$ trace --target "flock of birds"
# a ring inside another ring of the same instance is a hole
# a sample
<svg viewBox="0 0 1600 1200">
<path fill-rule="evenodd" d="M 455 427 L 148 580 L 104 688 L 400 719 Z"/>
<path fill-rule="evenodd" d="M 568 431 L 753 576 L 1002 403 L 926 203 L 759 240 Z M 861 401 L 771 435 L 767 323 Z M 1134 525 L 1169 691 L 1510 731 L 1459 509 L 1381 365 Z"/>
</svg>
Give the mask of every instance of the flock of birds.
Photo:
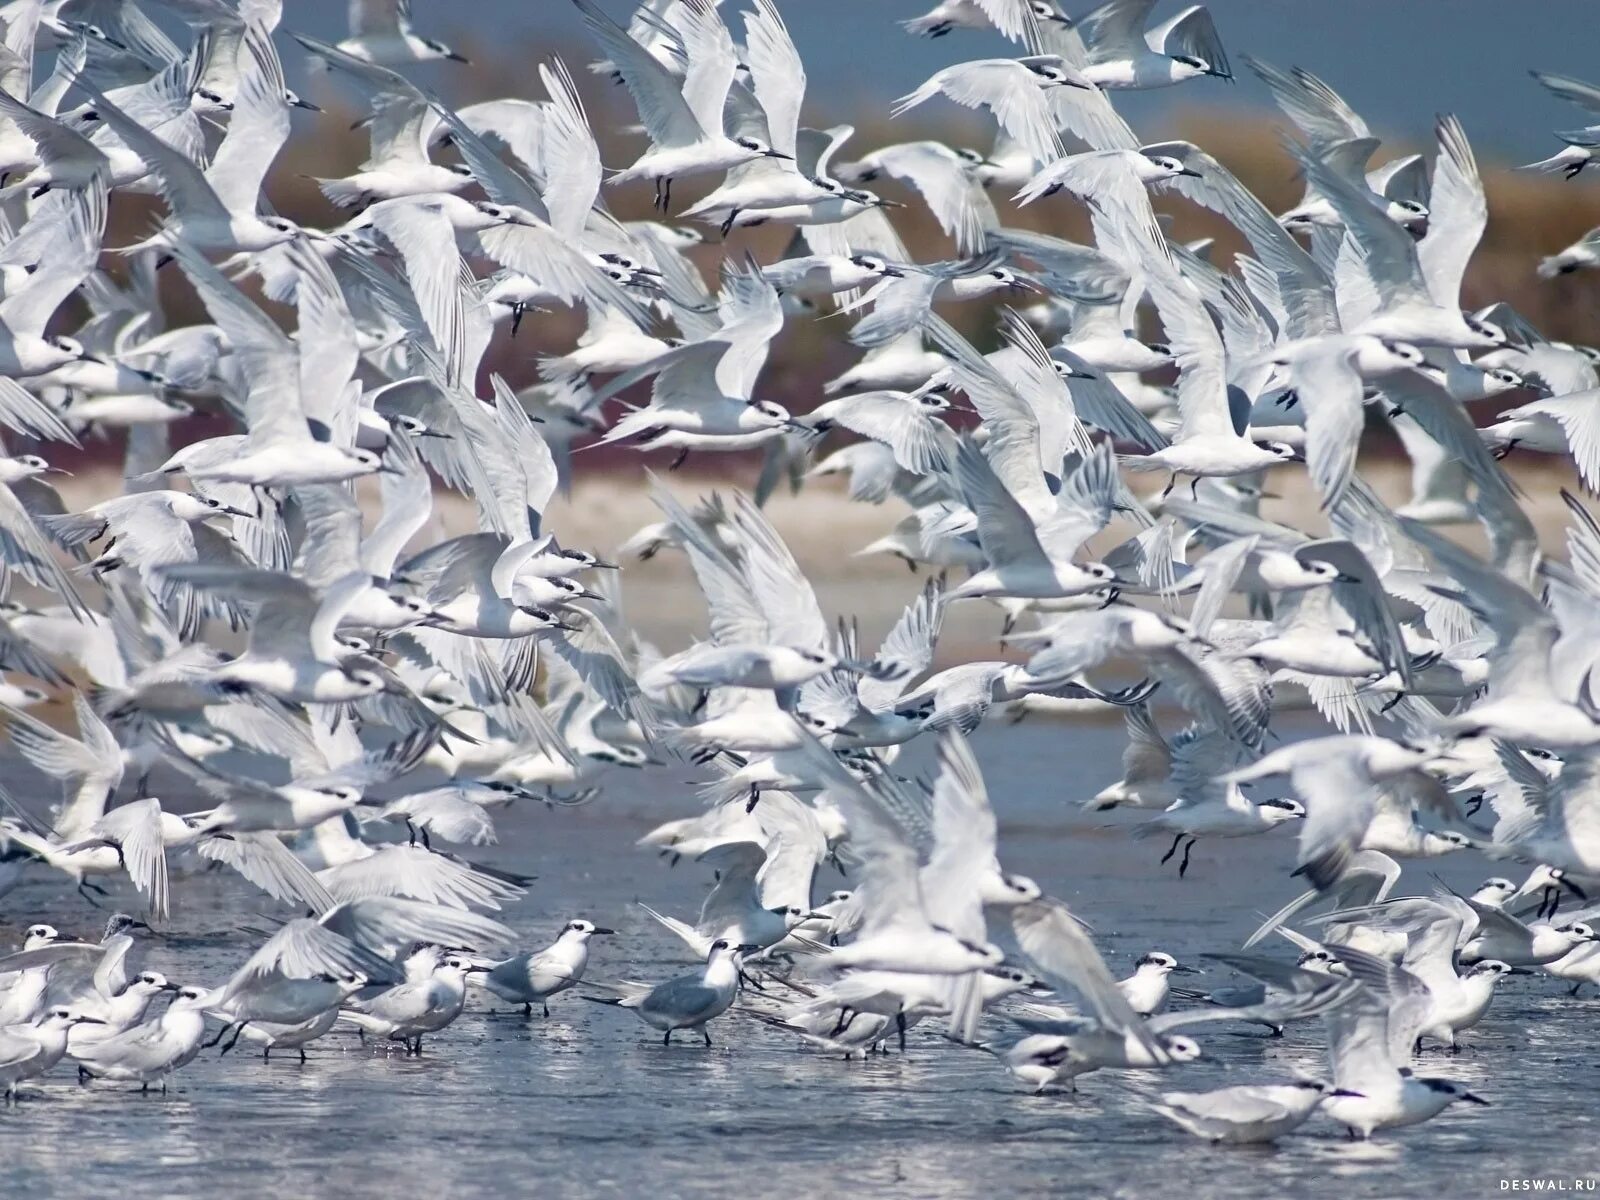
<svg viewBox="0 0 1600 1200">
<path fill-rule="evenodd" d="M 0 420 L 16 437 L 75 446 L 88 433 L 126 438 L 123 492 L 73 512 L 47 483 L 47 455 L 0 458 L 0 557 L 17 594 L 0 605 L 1 698 L 13 750 L 64 791 L 48 818 L 4 797 L 0 890 L 53 871 L 93 901 L 125 877 L 142 907 L 85 943 L 38 923 L 0 964 L 0 1078 L 8 1098 L 64 1060 L 89 1079 L 160 1086 L 210 1044 L 293 1053 L 341 1029 L 421 1051 L 476 996 L 531 1012 L 566 991 L 627 1009 L 670 1044 L 732 1010 L 848 1058 L 886 1049 L 922 1021 L 1041 1089 L 1096 1070 L 1180 1070 L 1203 1052 L 1182 1030 L 1202 1023 L 1325 1024 L 1328 1074 L 1160 1095 L 1157 1112 L 1212 1141 L 1272 1140 L 1320 1113 L 1361 1139 L 1484 1099 L 1416 1057 L 1468 1034 L 1511 972 L 1600 985 L 1598 910 L 1560 911 L 1600 893 L 1600 523 L 1569 493 L 1568 561 L 1545 558 L 1502 456 L 1518 447 L 1571 456 L 1586 484 L 1600 483 L 1600 352 L 1546 339 L 1505 304 L 1465 312 L 1461 284 L 1488 216 L 1479 169 L 1459 121 L 1439 118 L 1436 154 L 1371 162 L 1379 144 L 1354 108 L 1311 72 L 1249 62 L 1292 124 L 1305 196 L 1276 215 L 1197 144 L 1141 142 L 1112 106 L 1116 92 L 1233 78 L 1218 32 L 1201 5 L 1147 29 L 1155 0 L 1115 0 L 1074 19 L 1049 0 L 945 0 L 906 28 L 930 38 L 993 26 L 1024 53 L 947 66 L 897 105 L 981 109 L 998 128 L 986 153 L 926 139 L 845 155 L 853 130 L 801 127 L 807 75 L 775 1 L 648 0 L 623 28 L 591 0 L 574 0 L 603 61 L 637 106 L 642 152 L 607 180 L 574 75 L 556 59 L 538 65 L 544 95 L 451 108 L 405 76 L 412 64 L 461 56 L 415 29 L 406 3 L 355 0 L 347 41 L 289 38 L 365 97 L 370 158 L 319 188 L 349 219 L 318 230 L 271 213 L 262 188 L 304 102 L 284 85 L 274 0 L 149 0 L 194 37 L 186 50 L 132 0 L 14 0 L 0 9 Z M 1209 992 L 1173 986 L 1176 959 L 1153 951 L 1119 981 L 1066 905 L 1001 866 L 996 818 L 967 735 L 1013 705 L 1126 713 L 1125 776 L 1087 806 L 1137 809 L 1183 875 L 1196 840 L 1295 832 L 1305 892 L 1215 964 L 1234 976 Z M 716 875 L 694 920 L 649 911 L 699 965 L 662 983 L 590 977 L 590 942 L 613 931 L 576 917 L 534 953 L 495 915 L 529 880 L 470 860 L 516 801 L 560 806 L 592 800 L 609 770 L 697 763 L 706 809 L 642 840 Z M 686 558 L 710 616 L 702 641 L 657 650 L 624 620 L 618 565 L 560 542 L 542 520 L 583 447 L 613 442 L 685 456 L 762 449 L 761 486 L 688 505 L 657 485 L 661 518 L 615 554 Z M 875 652 L 848 619 L 833 624 L 761 504 L 772 491 L 832 475 L 862 504 L 896 499 L 910 514 L 864 553 L 895 556 L 928 576 Z M 183 866 L 223 866 L 298 909 L 224 980 L 171 979 L 133 964 L 184 899 Z M 865 354 L 803 415 L 759 396 L 772 342 L 819 316 Z M 556 306 L 585 310 L 587 329 L 522 392 L 479 370 L 488 347 Z M 1001 610 L 1010 657 L 934 669 L 943 614 L 972 599 Z M 1169 237 L 1151 202 L 1175 193 L 1231 222 L 1246 246 L 1228 265 Z M 1414 496 L 1393 510 L 1355 469 L 1367 427 L 1388 426 L 1411 456 Z M 900 242 L 879 179 L 910 185 L 960 257 L 916 264 Z M 1401 862 L 1469 851 L 1532 871 L 1462 895 L 1402 871 Z M 1331 532 L 1312 534 L 1262 515 L 1270 478 L 1304 467 Z M 773 263 L 726 251 L 714 289 L 698 265 L 720 234 L 766 223 L 794 229 L 792 249 Z M 1331 732 L 1273 745 L 1274 688 L 1304 688 Z M 158 196 L 161 219 L 133 246 L 103 242 L 113 193 Z M 1007 225 L 1015 205 L 1088 211 L 1093 246 Z M 210 321 L 168 328 L 155 281 L 173 263 Z M 986 354 L 940 315 L 984 297 L 1005 300 Z M 475 529 L 428 542 L 435 485 L 463 495 Z M 619 222 L 602 197 L 648 184 L 662 220 Z M 1535 397 L 1480 430 L 1465 405 L 1515 389 Z M 1597 127 L 1539 166 L 1577 174 L 1600 145 Z M 152 773 L 208 805 L 183 813 L 149 791 Z M 55 697 L 73 710 L 68 732 L 25 711 Z M 1487 559 L 1437 532 L 1481 524 Z M 1595 108 L 1596 89 L 1545 76 L 1551 89 Z M 843 864 L 849 888 L 819 897 L 819 876 Z M 686 208 L 673 184 L 721 180 Z M 1139 681 L 1110 689 L 1104 670 L 1132 663 Z M 928 742 L 924 778 L 900 752 Z M 1571 249 L 1545 273 L 1593 264 Z M 1292 800 L 1249 793 L 1284 778 Z"/>
</svg>

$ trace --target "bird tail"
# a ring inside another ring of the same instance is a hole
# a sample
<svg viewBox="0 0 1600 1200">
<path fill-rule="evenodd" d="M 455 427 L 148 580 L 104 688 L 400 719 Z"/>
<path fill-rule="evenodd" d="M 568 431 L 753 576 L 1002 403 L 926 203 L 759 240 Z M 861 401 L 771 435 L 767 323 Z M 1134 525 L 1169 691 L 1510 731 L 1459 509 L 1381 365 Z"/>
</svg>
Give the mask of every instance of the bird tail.
<svg viewBox="0 0 1600 1200">
<path fill-rule="evenodd" d="M 680 920 L 665 915 L 640 902 L 639 906 L 649 915 L 668 929 L 693 950 L 697 950 L 703 939 L 694 927 Z"/>
<path fill-rule="evenodd" d="M 1283 925 L 1292 917 L 1317 899 L 1320 892 L 1313 890 L 1301 894 L 1265 920 L 1262 924 L 1243 944 L 1244 950 L 1253 947 L 1274 930 Z"/>
<path fill-rule="evenodd" d="M 1546 159 L 1519 166 L 1513 169 L 1524 171 L 1556 172 L 1582 166 L 1590 161 L 1590 155 L 1586 150 L 1577 146 L 1569 145 L 1556 154 Z"/>
<path fill-rule="evenodd" d="M 341 209 L 352 209 L 361 207 L 372 198 L 363 186 L 344 179 L 314 177 L 310 177 L 328 201 Z"/>
<path fill-rule="evenodd" d="M 900 22 L 902 28 L 914 37 L 933 38 L 942 36 L 949 31 L 949 23 L 942 18 L 929 15 L 925 15 Z"/>
<path fill-rule="evenodd" d="M 52 539 L 65 548 L 75 549 L 84 545 L 98 536 L 106 527 L 106 522 L 95 514 L 75 513 L 41 514 L 35 520 Z"/>
</svg>

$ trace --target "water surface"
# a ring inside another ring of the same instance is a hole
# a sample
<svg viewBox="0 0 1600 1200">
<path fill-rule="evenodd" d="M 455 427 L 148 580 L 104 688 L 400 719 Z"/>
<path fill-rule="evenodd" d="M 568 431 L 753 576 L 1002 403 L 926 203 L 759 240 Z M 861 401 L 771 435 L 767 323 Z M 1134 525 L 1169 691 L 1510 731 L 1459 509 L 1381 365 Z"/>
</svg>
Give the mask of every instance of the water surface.
<svg viewBox="0 0 1600 1200">
<path fill-rule="evenodd" d="M 1501 1178 L 1588 1176 L 1600 1167 L 1595 1000 L 1572 1000 L 1557 980 L 1513 977 L 1457 1058 L 1430 1055 L 1423 1068 L 1466 1080 L 1495 1107 L 1454 1109 L 1427 1125 L 1352 1146 L 1333 1123 L 1315 1120 L 1274 1148 L 1210 1148 L 1148 1111 L 1141 1097 L 1171 1086 L 1194 1090 L 1323 1069 L 1320 1029 L 1303 1025 L 1279 1041 L 1217 1025 L 1195 1031 L 1214 1061 L 1157 1073 L 1084 1076 L 1077 1094 L 1026 1095 L 988 1056 L 944 1043 L 933 1029 L 913 1030 L 909 1054 L 845 1063 L 737 1013 L 712 1023 L 712 1050 L 687 1039 L 669 1048 L 628 1013 L 559 996 L 548 1019 L 490 1015 L 477 1005 L 414 1059 L 366 1047 L 341 1030 L 311 1047 L 309 1063 L 209 1050 L 175 1077 L 166 1098 L 107 1083 L 80 1089 L 65 1066 L 27 1089 L 23 1103 L 0 1114 L 0 1171 L 6 1197 L 347 1196 L 491 1197 L 536 1195 L 1004 1197 L 1053 1193 L 1102 1196 L 1281 1197 L 1499 1194 Z M 1156 864 L 1167 841 L 1138 841 L 1073 814 L 1076 802 L 1116 776 L 1121 729 L 1030 723 L 985 729 L 975 740 L 1002 823 L 1002 860 L 1073 904 L 1120 974 L 1150 948 L 1193 962 L 1202 951 L 1228 951 L 1296 890 L 1288 837 L 1199 844 L 1186 880 Z M 633 902 L 692 917 L 710 879 L 690 863 L 674 868 L 631 845 L 652 823 L 695 811 L 694 795 L 665 774 L 616 779 L 605 798 L 582 810 L 515 810 L 498 820 L 502 841 L 479 856 L 540 877 L 506 920 L 538 945 L 576 914 L 619 929 L 618 937 L 594 941 L 593 976 L 653 979 L 686 969 L 674 943 Z M 172 938 L 150 943 L 146 962 L 185 981 L 215 984 L 256 944 L 238 926 L 262 921 L 256 898 L 221 875 L 177 879 Z M 36 918 L 90 934 L 101 917 L 42 871 L 0 902 L 0 945 Z M 1473 854 L 1431 863 L 1449 883 L 1469 887 L 1495 871 Z M 1425 890 L 1426 870 L 1411 867 L 1402 890 Z M 839 884 L 825 867 L 818 894 Z"/>
</svg>

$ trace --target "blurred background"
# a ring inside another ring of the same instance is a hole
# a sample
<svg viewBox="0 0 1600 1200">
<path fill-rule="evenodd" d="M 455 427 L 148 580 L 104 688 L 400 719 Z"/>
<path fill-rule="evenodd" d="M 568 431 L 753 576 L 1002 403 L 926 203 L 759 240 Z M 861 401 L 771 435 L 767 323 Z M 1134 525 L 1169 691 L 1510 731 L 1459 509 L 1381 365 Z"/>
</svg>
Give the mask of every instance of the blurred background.
<svg viewBox="0 0 1600 1200">
<path fill-rule="evenodd" d="M 1468 305 L 1506 299 L 1554 339 L 1589 341 L 1600 298 L 1600 274 L 1537 280 L 1534 265 L 1600 223 L 1600 188 L 1588 174 L 1575 179 L 1509 170 L 1557 151 L 1553 130 L 1587 124 L 1583 114 L 1551 96 L 1527 75 L 1532 68 L 1600 79 L 1587 30 L 1598 13 L 1593 0 L 1540 0 L 1538 4 L 1508 5 L 1501 0 L 1439 0 L 1396 4 L 1391 0 L 1214 0 L 1209 6 L 1236 68 L 1237 82 L 1204 79 L 1160 91 L 1115 94 L 1116 106 L 1146 141 L 1183 137 L 1209 150 L 1277 211 L 1298 200 L 1300 184 L 1281 142 L 1285 125 L 1264 88 L 1239 61 L 1246 54 L 1319 73 L 1361 113 L 1384 142 L 1373 163 L 1414 151 L 1430 152 L 1435 113 L 1453 110 L 1464 122 L 1487 176 L 1491 220 L 1466 284 Z M 988 117 L 937 99 L 897 120 L 889 119 L 890 104 L 945 64 L 1018 52 L 996 35 L 959 30 L 936 40 L 912 38 L 898 24 L 930 8 L 933 0 L 787 0 L 780 6 L 809 71 L 805 123 L 820 127 L 848 120 L 857 132 L 840 157 L 851 158 L 883 145 L 926 137 L 986 150 L 993 132 Z M 415 79 L 457 103 L 511 95 L 539 99 L 535 64 L 559 56 L 577 73 L 606 165 L 623 167 L 638 155 L 641 138 L 628 130 L 637 118 L 623 88 L 581 69 L 598 56 L 568 0 L 475 0 L 467 5 L 415 0 L 412 16 L 419 31 L 444 38 L 473 61 L 415 67 Z M 283 45 L 290 86 L 325 106 L 325 114 L 295 113 L 295 134 L 269 181 L 273 204 L 297 221 L 329 227 L 342 219 L 304 176 L 342 174 L 365 156 L 365 138 L 350 128 L 362 101 L 336 77 L 310 71 L 296 47 Z M 800 412 L 815 405 L 818 385 L 855 360 L 839 319 L 792 323 L 777 344 L 762 390 Z M 568 348 L 580 327 L 578 316 L 555 312 L 524 323 L 517 341 L 498 337 L 486 366 L 520 385 L 535 381 L 538 354 Z M 909 203 L 893 217 L 913 256 L 925 262 L 955 253 L 916 198 L 889 179 L 874 185 L 886 196 Z M 1020 211 L 994 196 L 1004 222 L 1081 240 L 1088 234 L 1079 204 L 1062 194 Z M 283 25 L 335 42 L 346 29 L 344 6 L 327 0 L 287 0 Z M 782 230 L 736 231 L 726 246 L 713 228 L 699 261 L 710 271 L 724 254 L 753 250 L 763 262 L 781 255 L 789 236 Z M 1173 196 L 1158 200 L 1180 238 L 1217 236 L 1223 262 L 1238 243 L 1221 221 Z M 606 188 L 604 200 L 623 219 L 650 217 L 650 187 Z M 681 212 L 715 182 L 684 180 L 672 197 Z M 969 305 L 950 314 L 969 331 L 983 324 L 983 309 Z M 634 0 L 600 0 L 624 24 Z M 122 206 L 123 219 L 149 223 L 135 203 Z M 1177 2 L 1159 5 L 1156 20 L 1178 11 Z M 737 35 L 738 1 L 725 5 Z M 1067 3 L 1076 16 L 1091 6 Z"/>
<path fill-rule="evenodd" d="M 1546 0 L 1518 6 L 1495 0 L 1211 0 L 1209 5 L 1239 78 L 1233 83 L 1206 78 L 1161 91 L 1115 94 L 1115 105 L 1146 141 L 1185 137 L 1213 153 L 1277 212 L 1298 200 L 1302 188 L 1282 141 L 1288 126 L 1242 61 L 1244 55 L 1311 70 L 1337 89 L 1384 141 L 1373 164 L 1418 150 L 1432 157 L 1435 113 L 1459 114 L 1486 176 L 1491 221 L 1467 278 L 1464 301 L 1472 307 L 1506 299 L 1553 339 L 1599 343 L 1600 271 L 1539 280 L 1534 266 L 1600 223 L 1600 169 L 1574 179 L 1511 170 L 1560 149 L 1552 131 L 1588 124 L 1585 114 L 1552 97 L 1527 74 L 1533 68 L 1600 81 L 1590 28 L 1600 9 L 1594 0 Z M 931 8 L 934 0 L 780 0 L 781 10 L 808 68 L 805 124 L 821 127 L 848 121 L 857 131 L 840 156 L 853 159 L 884 145 L 925 138 L 986 151 L 994 135 L 991 119 L 939 99 L 891 121 L 891 103 L 947 64 L 1019 52 L 996 35 L 958 30 L 936 41 L 913 38 L 899 24 Z M 473 61 L 412 67 L 415 80 L 457 105 L 505 95 L 541 100 L 536 66 L 558 56 L 573 68 L 607 166 L 625 167 L 642 151 L 631 102 L 625 90 L 586 68 L 598 56 L 570 0 L 413 0 L 418 32 L 443 39 Z M 268 180 L 272 204 L 302 224 L 333 227 L 347 217 L 324 200 L 309 177 L 343 175 L 366 157 L 366 136 L 351 127 L 366 110 L 361 96 L 336 75 L 309 70 L 305 54 L 279 35 L 290 86 L 326 110 L 294 113 L 294 134 Z M 886 622 L 906 597 L 883 586 L 882 559 L 840 558 L 888 532 L 901 507 L 849 504 L 833 481 L 816 481 L 792 504 L 776 501 L 772 515 L 809 570 L 833 579 L 845 610 L 866 614 L 881 606 Z M 643 468 L 665 469 L 669 455 L 614 447 L 576 458 L 576 492 L 552 518 L 572 543 L 610 549 L 656 514 L 641 484 Z M 757 395 L 804 413 L 821 401 L 821 385 L 860 357 L 846 339 L 848 317 L 791 320 L 775 343 Z M 582 327 L 582 314 L 558 310 L 530 315 L 514 340 L 502 326 L 483 365 L 521 388 L 538 382 L 538 357 L 569 350 Z M 1505 465 L 1530 484 L 1530 511 L 1548 541 L 1560 537 L 1559 485 L 1572 481 L 1566 458 L 1516 456 Z M 892 213 L 897 228 L 918 262 L 950 258 L 955 251 L 914 194 L 888 178 L 872 186 L 908 206 Z M 993 197 L 1004 222 L 1086 241 L 1089 227 L 1077 202 L 1062 194 L 1017 211 L 1002 194 Z M 791 235 L 782 229 L 736 230 L 726 244 L 713 227 L 695 257 L 710 278 L 724 257 L 752 252 L 764 263 L 780 258 Z M 1240 241 L 1220 219 L 1170 195 L 1155 200 L 1179 238 L 1218 237 L 1215 258 L 1225 265 Z M 760 470 L 760 455 L 692 455 L 674 486 L 701 490 L 711 481 L 748 487 Z M 1407 464 L 1388 435 L 1375 431 L 1364 445 L 1362 473 L 1396 503 L 1407 495 Z M 347 32 L 345 6 L 332 0 L 286 0 L 283 27 L 335 42 Z M 120 196 L 114 205 L 110 246 L 145 235 L 160 206 L 139 196 Z M 992 302 L 945 306 L 944 313 L 986 349 L 992 347 Z M 604 201 L 621 219 L 651 219 L 651 187 L 605 188 Z M 1285 512 L 1313 522 L 1321 518 L 1299 472 L 1276 472 Z M 162 284 L 177 320 L 203 319 L 179 272 L 168 270 Z M 678 610 L 659 589 L 674 585 L 671 572 L 645 564 L 655 617 Z M 681 212 L 719 181 L 699 178 L 673 188 L 674 211 Z M 1483 404 L 1478 423 L 1531 397 L 1514 392 Z M 630 18 L 635 0 L 597 0 L 621 23 Z M 443 522 L 471 521 L 466 507 L 445 500 Z M 110 469 L 121 449 L 103 444 L 91 452 Z M 739 37 L 741 0 L 728 0 L 723 9 Z M 1162 0 L 1153 19 L 1165 20 L 1181 8 L 1179 0 Z M 1082 16 L 1093 0 L 1066 0 L 1069 13 Z M 187 45 L 187 30 L 164 21 Z M 699 611 L 686 593 L 682 612 Z M 288 323 L 293 313 L 267 305 Z"/>
</svg>

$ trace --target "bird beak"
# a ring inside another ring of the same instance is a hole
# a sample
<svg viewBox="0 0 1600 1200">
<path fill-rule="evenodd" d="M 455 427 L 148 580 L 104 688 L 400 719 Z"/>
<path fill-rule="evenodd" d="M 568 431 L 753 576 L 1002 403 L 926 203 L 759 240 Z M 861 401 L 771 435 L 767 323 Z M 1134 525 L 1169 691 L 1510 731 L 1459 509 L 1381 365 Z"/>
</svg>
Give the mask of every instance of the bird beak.
<svg viewBox="0 0 1600 1200">
<path fill-rule="evenodd" d="M 742 944 L 734 947 L 735 952 L 742 954 L 756 953 L 764 948 L 754 944 Z"/>
<path fill-rule="evenodd" d="M 1466 1101 L 1481 1106 L 1491 1106 L 1490 1102 L 1470 1092 L 1463 1094 L 1461 1098 Z"/>
<path fill-rule="evenodd" d="M 1172 973 L 1191 975 L 1197 975 L 1201 973 L 1196 968 L 1185 966 L 1180 964 L 1171 968 Z"/>
<path fill-rule="evenodd" d="M 180 990 L 180 985 L 169 981 L 161 986 L 160 990 L 165 991 L 176 992 Z"/>
<path fill-rule="evenodd" d="M 471 65 L 471 60 L 458 52 L 454 51 L 448 51 L 444 56 L 447 60 L 459 63 L 465 65 Z"/>
<path fill-rule="evenodd" d="M 1337 1088 L 1328 1095 L 1333 1097 L 1365 1098 L 1365 1094 L 1355 1090 L 1341 1088 Z"/>
<path fill-rule="evenodd" d="M 1186 167 L 1178 172 L 1179 176 L 1185 176 L 1198 178 L 1202 177 L 1200 173 Z"/>
<path fill-rule="evenodd" d="M 607 561 L 597 559 L 592 563 L 588 565 L 592 568 L 595 569 L 618 570 L 617 564 Z"/>
<path fill-rule="evenodd" d="M 108 1024 L 105 1020 L 85 1015 L 78 1015 L 73 1020 L 72 1024 Z"/>
<path fill-rule="evenodd" d="M 291 102 L 291 106 L 308 111 L 319 113 L 323 111 L 320 106 L 297 96 Z"/>
<path fill-rule="evenodd" d="M 219 511 L 220 513 L 236 517 L 254 519 L 258 514 L 234 507 L 224 505 Z"/>
<path fill-rule="evenodd" d="M 1360 578 L 1346 573 L 1339 573 L 1336 577 L 1336 582 L 1351 584 L 1357 584 L 1363 582 Z"/>
<path fill-rule="evenodd" d="M 1527 967 L 1518 967 L 1514 966 L 1509 969 L 1508 973 L 1514 975 L 1532 975 L 1536 973 Z"/>
<path fill-rule="evenodd" d="M 832 914 L 819 911 L 812 911 L 804 914 L 804 919 L 809 920 L 832 920 Z"/>
<path fill-rule="evenodd" d="M 879 198 L 874 201 L 875 206 L 883 208 L 893 208 L 895 209 L 907 207 L 901 202 L 883 198 Z"/>
<path fill-rule="evenodd" d="M 613 935 L 617 932 L 614 929 L 605 927 L 595 927 L 590 933 L 597 934 Z"/>
<path fill-rule="evenodd" d="M 905 272 L 889 266 L 885 266 L 880 273 L 884 278 L 905 278 Z"/>
<path fill-rule="evenodd" d="M 764 157 L 788 161 L 794 161 L 794 156 L 780 152 L 774 149 L 770 149 L 762 153 Z"/>
<path fill-rule="evenodd" d="M 70 470 L 53 465 L 45 468 L 45 473 L 58 473 L 69 476 L 73 474 Z"/>
</svg>

